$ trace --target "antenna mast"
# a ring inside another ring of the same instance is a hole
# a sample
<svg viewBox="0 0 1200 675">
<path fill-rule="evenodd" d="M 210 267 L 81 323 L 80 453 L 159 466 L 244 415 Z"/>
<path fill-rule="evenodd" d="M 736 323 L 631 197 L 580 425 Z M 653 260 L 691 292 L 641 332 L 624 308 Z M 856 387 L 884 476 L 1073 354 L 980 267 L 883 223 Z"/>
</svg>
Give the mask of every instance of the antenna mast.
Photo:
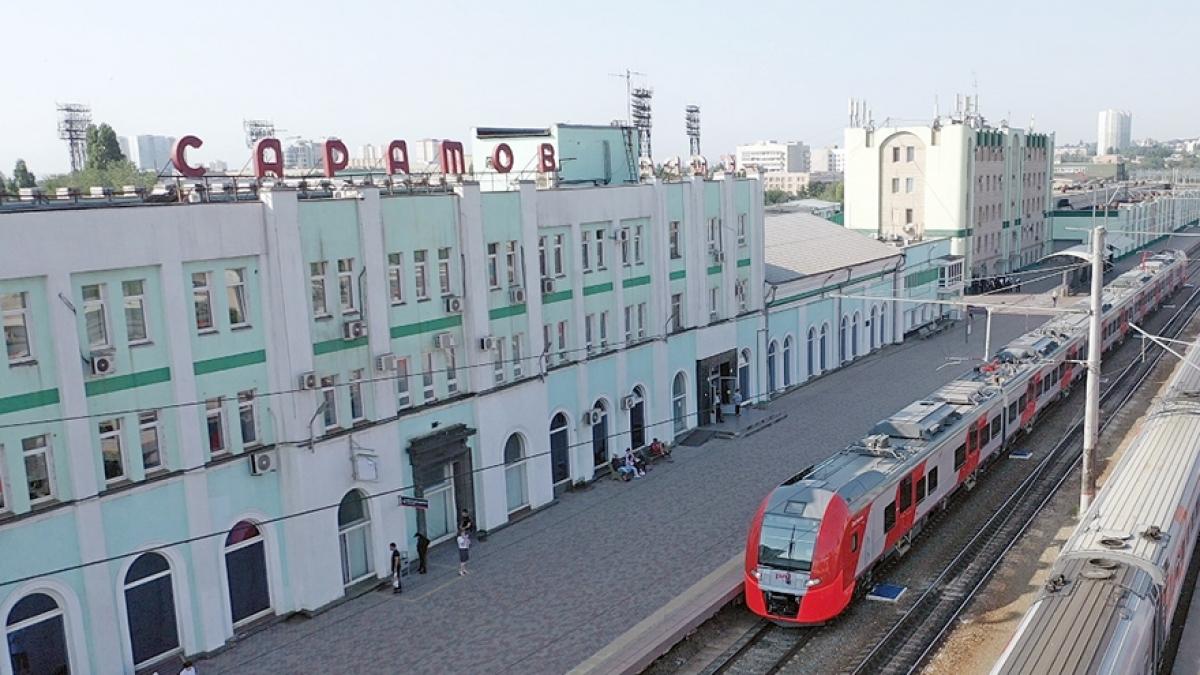
<svg viewBox="0 0 1200 675">
<path fill-rule="evenodd" d="M 87 130 L 91 123 L 91 111 L 88 105 L 72 103 L 57 104 L 57 111 L 59 116 L 58 131 L 60 139 L 67 142 L 69 150 L 71 171 L 76 172 L 84 170 L 86 161 L 86 140 Z"/>
</svg>

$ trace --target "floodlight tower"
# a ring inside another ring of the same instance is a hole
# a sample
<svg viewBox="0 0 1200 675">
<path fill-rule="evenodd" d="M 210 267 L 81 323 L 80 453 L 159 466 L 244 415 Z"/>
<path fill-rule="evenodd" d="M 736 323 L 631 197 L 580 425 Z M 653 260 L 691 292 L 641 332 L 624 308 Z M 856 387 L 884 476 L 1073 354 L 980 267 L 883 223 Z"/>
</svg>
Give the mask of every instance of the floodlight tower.
<svg viewBox="0 0 1200 675">
<path fill-rule="evenodd" d="M 90 106 L 83 104 L 71 103 L 57 104 L 59 138 L 67 142 L 69 150 L 71 171 L 76 172 L 80 171 L 85 167 L 86 159 L 86 140 L 87 130 L 91 123 L 91 113 Z"/>
<path fill-rule="evenodd" d="M 651 155 L 651 109 L 652 89 L 639 87 L 632 90 L 630 104 L 632 120 L 634 125 L 639 130 L 640 146 L 640 157 L 650 159 Z"/>
<path fill-rule="evenodd" d="M 694 157 L 700 155 L 700 107 L 692 104 L 685 107 L 686 133 L 689 139 L 689 143 L 690 155 Z"/>
</svg>

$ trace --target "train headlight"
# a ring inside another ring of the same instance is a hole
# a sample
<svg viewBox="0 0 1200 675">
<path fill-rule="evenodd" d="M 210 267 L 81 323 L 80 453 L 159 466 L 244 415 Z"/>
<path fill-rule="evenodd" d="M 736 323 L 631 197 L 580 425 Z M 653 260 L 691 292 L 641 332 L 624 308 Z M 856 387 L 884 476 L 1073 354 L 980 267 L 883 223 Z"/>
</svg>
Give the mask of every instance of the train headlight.
<svg viewBox="0 0 1200 675">
<path fill-rule="evenodd" d="M 814 577 L 810 577 L 805 583 L 806 587 L 811 587 L 821 584 L 821 579 Z"/>
<path fill-rule="evenodd" d="M 758 569 L 754 569 L 751 573 L 754 579 L 757 580 L 761 580 L 761 571 Z"/>
</svg>

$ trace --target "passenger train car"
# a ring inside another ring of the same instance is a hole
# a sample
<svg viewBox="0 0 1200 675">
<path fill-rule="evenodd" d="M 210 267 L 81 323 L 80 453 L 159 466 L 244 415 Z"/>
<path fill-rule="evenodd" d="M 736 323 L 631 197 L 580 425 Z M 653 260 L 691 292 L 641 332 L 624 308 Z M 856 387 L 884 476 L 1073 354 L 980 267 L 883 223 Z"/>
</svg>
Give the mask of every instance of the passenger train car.
<svg viewBox="0 0 1200 675">
<path fill-rule="evenodd" d="M 991 673 L 995 675 L 1080 673 L 1121 675 L 1156 672 L 1194 550 L 1200 514 L 1200 369 L 1180 364 L 1165 394 L 1151 409 L 1144 424 L 1060 554 L 1042 591 L 1019 625 L 1015 635 Z M 1200 363 L 1200 347 L 1193 345 L 1186 356 L 1189 363 Z"/>
<path fill-rule="evenodd" d="M 1018 434 L 1030 432 L 1040 412 L 1068 392 L 1073 382 L 1084 375 L 1084 367 L 1069 362 L 1085 356 L 1088 322 L 1085 314 L 1063 314 L 1008 344 L 989 362 L 878 423 L 865 438 L 784 482 L 766 497 L 755 514 L 747 538 L 744 572 L 745 602 L 752 612 L 781 624 L 818 625 L 835 617 L 848 606 L 856 592 L 870 589 L 873 568 L 888 557 L 904 554 L 932 511 L 944 507 L 946 499 L 959 488 L 973 489 L 978 472 L 996 458 Z M 1125 338 L 1129 322 L 1142 319 L 1183 283 L 1187 257 L 1180 251 L 1146 257 L 1139 267 L 1119 276 L 1104 290 L 1104 350 Z"/>
</svg>

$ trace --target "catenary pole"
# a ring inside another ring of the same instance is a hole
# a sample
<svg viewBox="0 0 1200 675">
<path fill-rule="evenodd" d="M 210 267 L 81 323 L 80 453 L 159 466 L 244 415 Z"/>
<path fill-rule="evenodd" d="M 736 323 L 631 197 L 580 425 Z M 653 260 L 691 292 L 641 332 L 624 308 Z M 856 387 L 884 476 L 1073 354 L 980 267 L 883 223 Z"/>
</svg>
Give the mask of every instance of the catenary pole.
<svg viewBox="0 0 1200 675">
<path fill-rule="evenodd" d="M 1082 480 L 1080 500 L 1080 517 L 1087 510 L 1095 496 L 1096 488 L 1095 463 L 1099 431 L 1099 401 L 1102 336 L 1102 320 L 1105 230 L 1102 225 L 1094 229 L 1092 235 L 1092 268 L 1086 390 L 1086 399 L 1082 467 Z"/>
</svg>

